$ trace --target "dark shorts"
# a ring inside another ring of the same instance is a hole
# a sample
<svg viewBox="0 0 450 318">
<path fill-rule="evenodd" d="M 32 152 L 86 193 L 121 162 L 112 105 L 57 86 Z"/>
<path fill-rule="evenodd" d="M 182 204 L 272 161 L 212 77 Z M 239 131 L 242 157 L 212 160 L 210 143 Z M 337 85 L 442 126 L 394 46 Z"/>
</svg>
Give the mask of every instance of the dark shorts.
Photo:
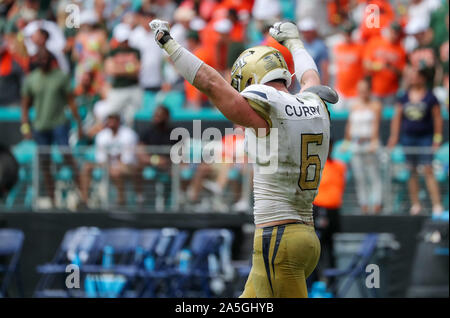
<svg viewBox="0 0 450 318">
<path fill-rule="evenodd" d="M 400 140 L 400 143 L 405 147 L 419 147 L 426 148 L 424 147 L 430 148 L 433 143 L 433 135 L 418 136 L 408 135 L 403 135 Z M 433 158 L 433 154 L 427 149 L 427 151 L 418 149 L 418 152 L 413 154 L 406 152 L 406 159 L 408 163 L 414 166 L 421 164 L 424 165 L 428 165 L 432 163 Z"/>
<path fill-rule="evenodd" d="M 46 146 L 53 145 L 64 146 L 68 146 L 69 142 L 69 132 L 70 128 L 69 124 L 64 124 L 49 130 L 35 131 L 33 132 L 34 138 L 38 146 Z"/>
</svg>

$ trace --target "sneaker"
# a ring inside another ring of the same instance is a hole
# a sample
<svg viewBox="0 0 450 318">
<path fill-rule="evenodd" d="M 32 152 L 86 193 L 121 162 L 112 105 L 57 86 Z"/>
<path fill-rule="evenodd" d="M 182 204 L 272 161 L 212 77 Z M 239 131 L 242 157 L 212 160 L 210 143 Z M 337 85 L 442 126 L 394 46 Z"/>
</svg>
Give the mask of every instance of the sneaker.
<svg viewBox="0 0 450 318">
<path fill-rule="evenodd" d="M 437 205 L 433 205 L 432 210 L 432 215 L 435 216 L 440 216 L 442 214 L 443 210 L 444 210 L 442 205 L 440 204 L 435 204 Z"/>
<path fill-rule="evenodd" d="M 202 202 L 192 205 L 192 207 L 193 211 L 199 213 L 206 213 L 211 212 L 212 208 L 210 201 L 207 199 L 205 198 L 200 201 Z"/>
<path fill-rule="evenodd" d="M 206 180 L 206 181 L 203 182 L 203 187 L 212 192 L 213 193 L 218 195 L 222 193 L 222 190 L 219 185 L 215 182 Z"/>
<path fill-rule="evenodd" d="M 249 203 L 248 200 L 245 200 L 241 199 L 232 206 L 232 210 L 236 212 L 246 212 L 250 210 L 250 208 L 251 208 Z"/>
<path fill-rule="evenodd" d="M 224 213 L 229 212 L 230 208 L 224 203 L 221 196 L 219 196 L 215 195 L 212 201 L 212 207 L 215 212 Z"/>
<path fill-rule="evenodd" d="M 416 215 L 420 214 L 420 213 L 422 209 L 421 205 L 417 204 L 413 204 L 410 209 L 410 215 Z"/>
</svg>

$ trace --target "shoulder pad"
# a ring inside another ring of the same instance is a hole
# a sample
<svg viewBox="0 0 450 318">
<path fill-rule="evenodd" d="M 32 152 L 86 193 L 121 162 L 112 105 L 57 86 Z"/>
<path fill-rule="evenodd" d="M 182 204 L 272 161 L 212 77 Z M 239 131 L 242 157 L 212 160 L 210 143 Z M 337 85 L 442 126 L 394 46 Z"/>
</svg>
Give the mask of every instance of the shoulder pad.
<svg viewBox="0 0 450 318">
<path fill-rule="evenodd" d="M 255 85 L 251 85 L 244 89 L 241 93 L 245 98 L 257 101 L 264 102 L 268 103 L 270 98 L 269 97 L 271 87 L 270 87 L 266 85 L 257 84 L 253 84 Z"/>
<path fill-rule="evenodd" d="M 241 95 L 247 99 L 251 107 L 263 118 L 267 121 L 270 127 L 272 127 L 272 122 L 270 118 L 270 105 L 269 100 L 270 100 L 269 96 L 271 87 L 264 85 L 259 84 L 255 84 L 249 86 L 241 92 Z"/>
<path fill-rule="evenodd" d="M 323 85 L 319 85 L 315 86 L 312 86 L 305 90 L 305 92 L 309 92 L 313 93 L 317 95 L 323 100 L 328 103 L 335 104 L 339 101 L 339 97 L 336 91 L 333 89 L 327 86 Z"/>
</svg>

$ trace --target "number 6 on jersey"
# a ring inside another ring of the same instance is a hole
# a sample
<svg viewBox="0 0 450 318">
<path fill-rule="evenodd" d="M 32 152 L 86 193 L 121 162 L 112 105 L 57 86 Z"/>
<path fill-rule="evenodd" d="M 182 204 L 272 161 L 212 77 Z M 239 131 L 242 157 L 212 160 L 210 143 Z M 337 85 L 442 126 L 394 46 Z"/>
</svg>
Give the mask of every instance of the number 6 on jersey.
<svg viewBox="0 0 450 318">
<path fill-rule="evenodd" d="M 320 158 L 318 154 L 309 154 L 309 145 L 311 144 L 322 145 L 323 137 L 323 133 L 319 134 L 301 134 L 301 149 L 300 174 L 298 184 L 301 190 L 317 190 L 319 184 L 321 167 L 321 162 Z M 309 167 L 313 165 L 315 166 L 314 179 L 308 179 Z"/>
</svg>

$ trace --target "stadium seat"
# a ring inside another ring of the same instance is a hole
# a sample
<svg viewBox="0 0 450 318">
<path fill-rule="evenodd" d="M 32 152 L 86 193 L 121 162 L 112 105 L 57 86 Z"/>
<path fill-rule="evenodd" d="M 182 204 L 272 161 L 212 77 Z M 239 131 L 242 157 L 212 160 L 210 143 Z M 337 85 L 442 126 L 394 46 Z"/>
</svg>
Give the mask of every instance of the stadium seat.
<svg viewBox="0 0 450 318">
<path fill-rule="evenodd" d="M 139 233 L 137 230 L 128 228 L 118 228 L 116 229 L 108 229 L 101 232 L 96 245 L 95 261 L 91 264 L 83 265 L 83 271 L 87 273 L 100 273 L 104 272 L 127 275 L 133 276 L 137 270 L 134 265 L 134 257 L 136 249 L 139 243 Z M 107 248 L 111 248 L 113 252 L 112 258 L 113 260 L 111 267 L 104 264 L 104 253 Z"/>
<path fill-rule="evenodd" d="M 139 270 L 139 265 L 136 261 L 136 251 L 139 246 L 140 240 L 140 231 L 129 228 L 119 228 L 103 230 L 100 235 L 96 247 L 95 259 L 94 263 L 85 265 L 81 269 L 86 276 L 85 283 L 86 297 L 105 297 L 112 298 L 121 297 L 126 290 L 128 289 Z"/>
<path fill-rule="evenodd" d="M 17 201 L 21 198 L 19 198 L 21 192 L 24 191 L 25 193 L 23 201 L 23 206 L 27 208 L 31 208 L 33 196 L 32 176 L 33 174 L 33 164 L 34 158 L 37 152 L 37 147 L 34 141 L 28 140 L 24 140 L 20 142 L 20 143 L 13 147 L 13 153 L 16 159 L 20 166 L 19 173 L 19 179 L 17 183 L 7 196 L 6 201 L 6 208 L 10 209 L 17 205 Z"/>
<path fill-rule="evenodd" d="M 395 146 L 391 151 L 390 156 L 390 160 L 392 164 L 393 170 L 393 177 L 395 181 L 403 183 L 407 182 L 408 179 L 409 181 L 410 176 L 410 172 L 406 165 L 406 157 L 404 152 L 401 146 Z"/>
<path fill-rule="evenodd" d="M 170 186 L 171 178 L 169 173 L 156 169 L 150 166 L 148 166 L 143 169 L 142 173 L 142 177 L 144 181 L 150 181 L 154 183 L 155 187 L 155 192 L 150 196 L 154 198 L 155 210 L 163 213 L 167 205 L 167 201 L 170 199 L 168 195 L 166 199 L 166 189 Z"/>
<path fill-rule="evenodd" d="M 410 177 L 410 171 L 407 166 L 406 161 L 406 156 L 404 152 L 402 147 L 398 145 L 391 150 L 389 155 L 390 163 L 389 167 L 392 185 L 393 189 L 391 193 L 393 196 L 392 206 L 393 211 L 402 211 L 403 207 L 403 203 L 407 200 L 408 194 L 405 186 Z"/>
<path fill-rule="evenodd" d="M 448 179 L 449 159 L 449 144 L 448 142 L 444 144 L 443 144 L 439 149 L 434 155 L 434 159 L 437 164 L 437 165 L 434 170 L 436 179 L 440 182 L 444 182 Z"/>
<path fill-rule="evenodd" d="M 4 107 L 0 106 L 0 122 L 20 121 L 21 115 L 21 108 L 16 106 L 14 106 Z"/>
<path fill-rule="evenodd" d="M 334 277 L 339 279 L 333 284 L 335 285 L 339 284 L 339 280 L 343 281 L 339 290 L 336 286 L 329 286 L 333 290 L 337 290 L 336 297 L 341 298 L 347 294 L 353 284 L 364 277 L 366 273 L 365 270 L 366 266 L 368 265 L 376 250 L 378 239 L 378 234 L 370 233 L 366 237 L 362 243 L 359 250 L 350 263 L 345 269 L 338 269 L 334 268 L 330 269 L 326 269 L 323 273 L 325 277 Z M 366 287 L 359 286 L 363 294 L 366 295 Z M 375 289 L 371 288 L 372 295 L 376 297 Z"/>
<path fill-rule="evenodd" d="M 152 252 L 148 254 L 153 264 L 144 264 L 145 266 L 140 270 L 139 275 L 142 282 L 142 286 L 135 291 L 139 297 L 154 297 L 158 296 L 167 297 L 170 295 L 170 276 L 177 265 L 177 258 L 179 253 L 185 245 L 188 237 L 188 233 L 174 228 L 163 228 L 160 233 L 157 243 Z"/>
<path fill-rule="evenodd" d="M 351 150 L 347 148 L 344 148 L 344 140 L 339 140 L 334 143 L 332 154 L 332 158 L 342 161 L 347 164 L 349 164 L 351 160 L 352 154 Z"/>
<path fill-rule="evenodd" d="M 64 280 L 57 280 L 60 276 L 65 274 L 67 265 L 73 264 L 79 265 L 81 270 L 87 264 L 92 264 L 95 260 L 98 253 L 98 246 L 100 234 L 100 229 L 93 227 L 89 228 L 85 227 L 81 227 L 66 232 L 60 245 L 51 262 L 37 266 L 36 270 L 41 276 L 34 293 L 34 297 L 52 297 L 65 298 L 73 296 L 84 297 L 84 292 L 80 290 L 77 292 L 66 288 L 66 286 L 62 286 L 58 283 L 64 282 Z M 57 286 L 55 287 L 55 281 Z"/>
<path fill-rule="evenodd" d="M 0 287 L 0 298 L 8 296 L 8 292 L 12 279 L 16 278 L 17 288 L 20 295 L 23 298 L 23 288 L 19 270 L 19 262 L 24 239 L 24 235 L 21 230 L 13 229 L 0 229 L 0 257 L 4 258 L 6 262 L 5 264 L 0 264 L 0 273 L 2 276 Z"/>
<path fill-rule="evenodd" d="M 191 296 L 192 289 L 188 289 L 194 284 L 200 284 L 199 289 L 201 293 L 199 297 L 210 297 L 214 295 L 211 289 L 211 280 L 219 277 L 219 274 L 226 270 L 224 267 L 232 264 L 224 261 L 227 257 L 225 254 L 231 253 L 231 251 L 225 252 L 224 247 L 225 238 L 232 238 L 231 232 L 225 229 L 202 229 L 194 232 L 189 246 L 189 250 L 192 255 L 188 266 L 185 270 L 178 268 L 172 273 L 174 290 L 172 292 L 174 297 L 184 297 Z"/>
</svg>

